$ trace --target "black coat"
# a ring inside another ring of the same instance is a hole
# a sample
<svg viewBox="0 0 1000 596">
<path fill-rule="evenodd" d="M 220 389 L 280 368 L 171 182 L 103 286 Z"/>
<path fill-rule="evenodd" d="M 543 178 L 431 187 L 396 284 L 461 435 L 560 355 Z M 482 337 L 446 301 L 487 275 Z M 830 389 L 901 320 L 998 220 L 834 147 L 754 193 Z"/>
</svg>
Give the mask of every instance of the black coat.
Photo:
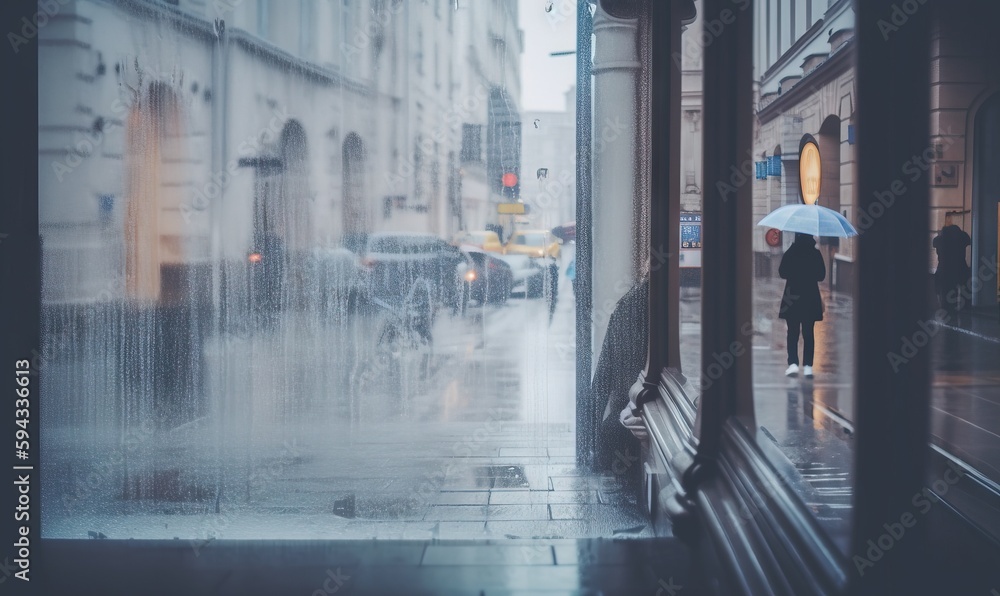
<svg viewBox="0 0 1000 596">
<path fill-rule="evenodd" d="M 956 225 L 944 226 L 940 233 L 933 241 L 933 245 L 936 250 L 938 258 L 938 265 L 935 275 L 935 280 L 939 293 L 967 283 L 971 277 L 971 270 L 966 261 L 966 248 L 972 243 L 969 235 Z"/>
<path fill-rule="evenodd" d="M 818 283 L 825 279 L 826 271 L 824 261 L 811 236 L 798 237 L 783 256 L 779 268 L 780 278 L 787 280 L 783 294 L 779 314 L 780 319 L 800 321 L 819 321 L 823 319 L 823 306 L 819 291 Z"/>
<path fill-rule="evenodd" d="M 645 363 L 647 351 L 648 292 L 649 286 L 648 279 L 643 279 L 627 292 L 617 303 L 608 323 L 608 327 L 598 359 L 592 384 L 597 425 L 596 467 L 601 470 L 611 470 L 616 460 L 616 454 L 639 455 L 639 441 L 619 422 L 619 414 L 629 402 L 629 392 Z M 633 464 L 628 471 L 636 473 L 641 466 Z"/>
</svg>

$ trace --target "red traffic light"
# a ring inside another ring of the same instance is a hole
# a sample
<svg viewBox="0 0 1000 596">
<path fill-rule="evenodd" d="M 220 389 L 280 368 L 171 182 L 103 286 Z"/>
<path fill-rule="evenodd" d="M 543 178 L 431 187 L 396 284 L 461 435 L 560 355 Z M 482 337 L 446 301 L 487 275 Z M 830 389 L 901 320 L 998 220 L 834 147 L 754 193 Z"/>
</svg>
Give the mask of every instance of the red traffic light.
<svg viewBox="0 0 1000 596">
<path fill-rule="evenodd" d="M 507 188 L 511 188 L 518 184 L 518 178 L 516 174 L 508 172 L 503 174 L 502 178 L 502 182 L 503 186 Z"/>
</svg>

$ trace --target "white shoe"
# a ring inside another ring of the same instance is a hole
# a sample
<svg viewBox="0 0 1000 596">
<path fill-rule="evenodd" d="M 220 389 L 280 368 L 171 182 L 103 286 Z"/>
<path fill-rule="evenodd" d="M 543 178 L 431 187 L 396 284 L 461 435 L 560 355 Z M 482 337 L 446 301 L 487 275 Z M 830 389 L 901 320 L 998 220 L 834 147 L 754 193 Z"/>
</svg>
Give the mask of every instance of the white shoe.
<svg viewBox="0 0 1000 596">
<path fill-rule="evenodd" d="M 784 374 L 789 377 L 796 377 L 798 373 L 799 369 L 798 364 L 792 364 L 788 366 Z"/>
<path fill-rule="evenodd" d="M 812 366 L 807 365 L 803 367 L 803 373 L 804 377 L 809 378 L 813 378 L 813 371 Z"/>
</svg>

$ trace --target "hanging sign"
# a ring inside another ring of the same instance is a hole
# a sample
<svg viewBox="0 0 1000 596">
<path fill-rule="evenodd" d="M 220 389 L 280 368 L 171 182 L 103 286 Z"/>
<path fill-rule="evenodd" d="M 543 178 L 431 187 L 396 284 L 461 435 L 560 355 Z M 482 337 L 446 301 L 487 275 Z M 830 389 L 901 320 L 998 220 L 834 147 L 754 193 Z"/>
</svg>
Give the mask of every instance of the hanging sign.
<svg viewBox="0 0 1000 596">
<path fill-rule="evenodd" d="M 818 146 L 811 138 L 801 145 L 799 159 L 799 172 L 801 196 L 803 203 L 811 205 L 816 203 L 819 199 L 822 179 L 822 166 Z"/>
</svg>

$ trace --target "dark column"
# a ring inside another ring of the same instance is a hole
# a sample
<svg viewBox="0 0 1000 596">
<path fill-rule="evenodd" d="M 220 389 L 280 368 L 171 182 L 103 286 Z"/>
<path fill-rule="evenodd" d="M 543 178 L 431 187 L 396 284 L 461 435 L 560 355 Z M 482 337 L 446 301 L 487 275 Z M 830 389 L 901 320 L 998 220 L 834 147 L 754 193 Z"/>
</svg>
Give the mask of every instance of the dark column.
<svg viewBox="0 0 1000 596">
<path fill-rule="evenodd" d="M 919 521 L 876 562 L 859 570 L 853 556 L 867 557 L 868 543 L 886 532 L 885 524 L 898 523 L 905 512 L 917 516 L 912 500 L 922 487 L 928 452 L 930 350 L 920 350 L 905 363 L 893 362 L 892 354 L 900 355 L 903 338 L 913 338 L 931 318 L 928 266 L 929 190 L 925 171 L 915 182 L 903 172 L 906 164 L 929 148 L 929 23 L 934 1 L 923 4 L 900 26 L 884 27 L 893 20 L 894 0 L 856 0 L 858 57 L 857 72 L 857 192 L 859 208 L 868 213 L 884 213 L 859 237 L 858 286 L 856 305 L 857 351 L 855 413 L 855 496 L 850 573 L 855 594 L 921 593 L 918 555 L 924 546 L 927 523 Z"/>
<path fill-rule="evenodd" d="M 698 460 L 702 462 L 716 458 L 723 422 L 733 414 L 753 419 L 751 376 L 751 335 L 744 332 L 752 323 L 751 300 L 752 260 L 751 179 L 745 171 L 753 166 L 751 150 L 753 110 L 752 97 L 752 11 L 726 0 L 704 0 L 703 20 L 717 19 L 725 25 L 718 37 L 704 49 L 704 156 L 702 347 L 701 376 L 712 380 L 702 392 L 697 428 L 699 439 Z M 716 357 L 732 354 L 732 365 L 724 368 Z M 745 182 L 740 185 L 733 173 L 743 169 Z"/>
<path fill-rule="evenodd" d="M 577 234 L 576 245 L 576 402 L 577 465 L 588 467 L 593 466 L 596 438 L 596 422 L 591 389 L 592 349 L 593 334 L 592 327 L 591 195 L 592 167 L 591 135 L 592 131 L 592 85 L 591 64 L 593 23 L 588 0 L 579 0 L 577 22 L 577 80 L 576 141 L 577 159 L 576 186 L 577 190 L 576 223 Z"/>
<path fill-rule="evenodd" d="M 631 389 L 630 400 L 640 409 L 643 404 L 657 398 L 661 372 L 668 367 L 680 368 L 679 341 L 679 261 L 677 257 L 679 245 L 680 190 L 679 179 L 681 70 L 672 58 L 681 53 L 681 20 L 688 7 L 686 2 L 652 2 L 650 8 L 650 73 L 644 79 L 650 83 L 648 100 L 648 120 L 639 119 L 640 127 L 649 124 L 649 135 L 639 134 L 640 139 L 648 137 L 648 166 L 639 169 L 649 173 L 649 196 L 639 198 L 649 201 L 649 234 L 647 252 L 649 263 L 648 337 L 646 365 L 637 382 Z"/>
</svg>

